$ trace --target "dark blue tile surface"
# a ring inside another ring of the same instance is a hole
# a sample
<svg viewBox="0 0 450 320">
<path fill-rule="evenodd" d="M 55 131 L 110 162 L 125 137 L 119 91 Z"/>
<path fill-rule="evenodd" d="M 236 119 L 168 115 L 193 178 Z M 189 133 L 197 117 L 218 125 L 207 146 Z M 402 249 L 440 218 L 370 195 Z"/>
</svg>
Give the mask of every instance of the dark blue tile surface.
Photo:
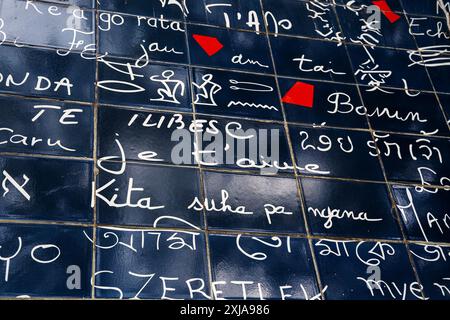
<svg viewBox="0 0 450 320">
<path fill-rule="evenodd" d="M 405 50 L 389 49 L 377 47 L 370 48 L 359 45 L 349 45 L 348 48 L 357 81 L 361 84 L 377 88 L 382 87 L 388 87 L 403 88 L 421 90 L 432 90 L 432 87 L 424 68 L 418 64 L 411 63 L 411 57 L 409 52 Z"/>
<path fill-rule="evenodd" d="M 450 44 L 450 33 L 448 29 L 446 19 L 442 18 L 415 16 L 410 15 L 408 18 L 410 22 L 410 33 L 416 38 L 417 44 L 419 48 L 429 47 L 438 48 L 438 46 L 442 46 L 444 48 Z"/>
<path fill-rule="evenodd" d="M 270 36 L 270 40 L 273 51 L 276 69 L 278 74 L 284 76 L 312 79 L 333 81 L 349 83 L 354 83 L 354 79 L 351 68 L 345 48 L 342 43 L 328 41 L 324 41 L 278 36 L 279 37 Z"/>
<path fill-rule="evenodd" d="M 312 234 L 322 236 L 332 236 L 387 239 L 400 239 L 401 235 L 389 197 L 388 190 L 384 184 L 379 184 L 329 180 L 319 179 L 301 178 L 302 188 L 305 200 L 305 208 Z"/>
<path fill-rule="evenodd" d="M 266 174 L 275 174 L 281 172 L 291 172 L 293 169 L 288 146 L 284 126 L 277 124 L 270 124 L 253 121 L 213 118 L 201 116 L 196 118 L 198 125 L 203 123 L 204 128 L 198 128 L 196 134 L 198 140 L 198 162 L 205 167 L 216 167 L 251 170 L 256 170 L 261 173 Z"/>
<path fill-rule="evenodd" d="M 194 164 L 194 156 L 191 154 L 193 150 L 194 134 L 189 128 L 192 122 L 192 116 L 188 115 L 153 112 L 145 112 L 109 107 L 101 107 L 99 111 L 99 126 L 98 130 L 100 135 L 98 142 L 98 153 L 99 157 L 113 157 L 109 159 L 121 161 L 125 159 L 147 161 L 151 163 L 159 163 Z M 190 150 L 183 153 L 186 148 Z M 175 159 L 175 154 L 180 156 Z M 181 163 L 184 159 L 186 163 Z"/>
<path fill-rule="evenodd" d="M 63 56 L 52 50 L 44 49 L 25 48 L 20 48 L 13 46 L 2 45 L 0 48 L 0 92 L 15 93 L 31 96 L 45 97 L 90 102 L 94 100 L 94 91 L 95 61 L 91 59 L 86 59 L 77 54 L 73 53 Z M 85 72 L 79 74 L 79 70 L 84 70 Z"/>
<path fill-rule="evenodd" d="M 186 17 L 187 22 L 212 25 L 238 29 L 250 30 L 258 32 L 265 31 L 264 21 L 259 0 L 226 0 L 220 1 L 198 0 L 196 1 L 187 1 L 187 8 L 190 12 Z"/>
<path fill-rule="evenodd" d="M 342 130 L 310 128 L 290 125 L 289 128 L 293 146 L 299 172 L 306 175 L 320 175 L 334 177 L 381 181 L 383 178 L 379 162 L 376 156 L 372 139 L 370 132 Z"/>
<path fill-rule="evenodd" d="M 6 259 L 1 262 L 0 267 L 2 273 L 0 297 L 53 297 L 86 298 L 90 297 L 91 289 L 90 285 L 92 260 L 92 245 L 85 238 L 85 234 L 92 238 L 92 228 L 49 225 L 0 224 L 0 243 L 3 255 Z"/>
<path fill-rule="evenodd" d="M 190 60 L 192 64 L 205 66 L 256 72 L 263 73 L 273 73 L 273 70 L 266 35 L 257 33 L 194 25 L 188 25 L 188 39 L 190 54 Z M 195 39 L 194 36 L 200 39 L 198 43 Z"/>
<path fill-rule="evenodd" d="M 448 178 L 450 175 L 450 168 L 446 160 L 449 156 L 449 146 L 450 140 L 425 137 L 416 137 L 404 135 L 386 134 L 380 134 L 376 139 L 378 148 L 378 152 L 381 156 L 386 170 L 387 179 L 393 181 L 408 181 L 420 183 L 424 185 L 433 184 L 448 186 Z"/>
<path fill-rule="evenodd" d="M 14 97 L 0 97 L 0 111 L 3 113 L 0 121 L 0 150 L 8 152 L 34 153 L 67 156 L 74 156 L 91 157 L 93 146 L 93 115 L 92 106 L 68 103 L 57 102 L 42 100 L 19 100 Z"/>
<path fill-rule="evenodd" d="M 194 102 L 197 113 L 212 114 L 227 116 L 246 117 L 250 118 L 274 120 L 282 121 L 282 115 L 276 83 L 274 77 L 263 76 L 244 73 L 195 68 L 193 72 L 192 90 L 194 97 Z"/>
<path fill-rule="evenodd" d="M 379 90 L 374 91 L 366 90 L 361 90 L 365 108 L 359 111 L 364 113 L 369 117 L 372 128 L 376 130 L 409 132 L 412 133 L 421 133 L 443 135 L 449 135 L 449 130 L 442 112 L 441 112 L 439 104 L 434 93 L 416 92 L 410 92 L 409 94 L 403 90 L 390 90 L 386 92 Z"/>
<path fill-rule="evenodd" d="M 447 246 L 423 245 L 415 244 L 411 244 L 410 249 L 417 267 L 419 276 L 424 287 L 424 291 L 427 298 L 435 300 L 448 300 L 450 296 L 449 287 L 449 273 L 450 267 L 448 258 L 450 255 L 450 248 Z"/>
<path fill-rule="evenodd" d="M 327 287 L 325 294 L 326 299 L 337 300 L 415 300 L 422 298 L 422 287 L 415 279 L 408 257 L 405 246 L 401 244 L 378 242 L 339 241 L 320 239 L 313 242 L 321 278 L 322 286 Z"/>
<path fill-rule="evenodd" d="M 98 237 L 95 282 L 95 296 L 99 298 L 120 298 L 129 299 L 133 298 L 150 299 L 206 299 L 209 295 L 209 287 L 206 270 L 205 242 L 204 234 L 197 232 L 158 230 L 138 230 L 115 228 L 97 228 L 97 239 Z"/>
<path fill-rule="evenodd" d="M 203 213 L 188 208 L 195 199 L 201 203 L 203 199 L 200 195 L 200 179 L 197 169 L 152 166 L 132 164 L 110 163 L 100 160 L 100 174 L 97 180 L 97 215 L 99 223 L 114 225 L 141 225 L 159 227 L 167 227 L 198 228 L 202 227 Z"/>
<path fill-rule="evenodd" d="M 185 30 L 185 26 L 182 22 L 169 21 L 161 19 L 124 15 L 117 19 L 114 13 L 104 12 L 100 12 L 99 17 L 100 21 L 99 26 L 99 49 L 100 53 L 115 56 L 136 59 L 156 60 L 163 61 L 181 63 L 187 63 L 187 50 Z"/>
<path fill-rule="evenodd" d="M 88 222 L 92 220 L 91 195 L 91 183 L 93 176 L 93 167 L 92 162 L 84 161 L 10 157 L 1 156 L 0 165 L 2 185 L 2 200 L 0 204 L 0 209 L 2 213 L 2 219 L 63 221 Z"/>
<path fill-rule="evenodd" d="M 180 66 L 157 64 L 142 60 L 133 61 L 105 58 L 99 64 L 99 79 L 98 83 L 99 91 L 99 102 L 106 104 L 111 104 L 149 108 L 155 108 L 185 111 L 192 111 L 190 104 L 190 90 L 188 84 L 188 71 L 186 67 Z"/>
<path fill-rule="evenodd" d="M 443 16 L 443 12 L 441 8 L 438 4 L 438 0 L 423 1 L 421 0 L 401 0 L 404 11 L 409 14 L 415 14 L 433 16 Z M 443 0 L 444 5 L 449 5 L 450 2 L 447 0 Z"/>
<path fill-rule="evenodd" d="M 336 9 L 343 30 L 343 34 L 348 42 L 364 44 L 364 43 L 378 46 L 395 47 L 409 49 L 416 49 L 416 44 L 412 36 L 409 31 L 409 26 L 408 21 L 405 15 L 399 14 L 398 20 L 392 22 L 381 14 L 380 15 L 380 19 L 372 23 L 373 12 L 366 10 L 360 10 L 356 11 L 349 8 L 337 6 Z"/>
<path fill-rule="evenodd" d="M 304 36 L 314 38 L 333 40 L 338 40 L 342 35 L 335 15 L 333 6 L 323 1 L 320 2 L 316 1 L 306 2 L 294 0 L 284 0 L 278 1 L 264 0 L 263 5 L 265 12 L 269 32 L 276 34 L 283 34 Z"/>
<path fill-rule="evenodd" d="M 206 197 L 205 202 L 196 202 L 194 208 L 199 211 L 205 209 L 209 229 L 256 231 L 262 231 L 305 233 L 303 217 L 300 208 L 300 203 L 297 193 L 297 186 L 294 178 L 269 177 L 252 175 L 243 175 L 213 172 L 204 172 L 205 193 Z"/>
<path fill-rule="evenodd" d="M 450 137 L 449 37 L 443 14 L 450 6 L 438 9 L 436 0 L 87 0 L 0 0 L 0 297 L 10 298 L 155 299 L 320 299 L 337 300 L 420 299 L 441 300 L 450 297 L 449 268 L 450 223 L 449 210 L 450 171 L 448 156 Z"/>
<path fill-rule="evenodd" d="M 348 127 L 368 129 L 368 125 L 365 113 L 361 112 L 362 104 L 357 87 L 352 85 L 305 80 L 304 81 L 283 78 L 279 78 L 280 89 L 288 122 L 302 123 L 306 124 Z M 301 85 L 305 84 L 313 87 L 312 94 L 313 97 L 311 105 L 303 102 L 301 98 L 307 95 L 307 90 L 303 89 L 294 92 L 292 96 L 299 99 L 301 101 L 291 100 L 287 99 L 289 93 L 296 85 L 302 88 L 298 83 Z"/>
<path fill-rule="evenodd" d="M 443 242 L 450 243 L 450 215 L 448 214 L 450 207 L 448 200 L 449 195 L 449 191 L 444 189 L 427 188 L 419 187 L 394 185 L 392 189 L 398 210 L 401 214 L 402 219 L 408 238 L 412 240 L 422 241 Z"/>
<path fill-rule="evenodd" d="M 215 298 L 239 299 L 319 299 L 320 295 L 315 276 L 307 240 L 305 239 L 282 237 L 254 237 L 239 235 L 210 235 L 209 240 L 211 248 L 211 258 Z"/>
</svg>

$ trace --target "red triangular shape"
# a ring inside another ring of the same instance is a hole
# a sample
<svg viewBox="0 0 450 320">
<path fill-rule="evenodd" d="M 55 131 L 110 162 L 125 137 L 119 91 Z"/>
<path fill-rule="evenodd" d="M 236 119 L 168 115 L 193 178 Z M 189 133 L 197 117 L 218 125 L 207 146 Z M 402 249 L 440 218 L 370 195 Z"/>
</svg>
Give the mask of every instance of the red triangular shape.
<svg viewBox="0 0 450 320">
<path fill-rule="evenodd" d="M 214 37 L 195 34 L 192 35 L 194 39 L 200 46 L 205 52 L 208 56 L 212 56 L 213 55 L 220 51 L 223 47 L 222 43 L 216 38 Z"/>
<path fill-rule="evenodd" d="M 285 95 L 282 99 L 283 102 L 287 103 L 306 107 L 311 108 L 313 107 L 314 95 L 314 85 L 309 84 L 297 81 Z"/>
<path fill-rule="evenodd" d="M 378 1 L 372 1 L 372 3 L 378 7 L 385 16 L 390 22 L 390 23 L 394 23 L 401 18 L 400 15 L 397 14 L 393 12 L 386 0 L 380 0 Z"/>
</svg>

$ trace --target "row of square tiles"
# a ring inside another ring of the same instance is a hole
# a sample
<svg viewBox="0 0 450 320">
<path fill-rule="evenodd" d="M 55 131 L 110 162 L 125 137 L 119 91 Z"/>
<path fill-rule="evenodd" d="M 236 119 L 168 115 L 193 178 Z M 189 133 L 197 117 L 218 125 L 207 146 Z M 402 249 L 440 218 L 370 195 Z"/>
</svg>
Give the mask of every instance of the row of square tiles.
<svg viewBox="0 0 450 320">
<path fill-rule="evenodd" d="M 368 127 L 366 116 L 370 118 L 371 127 L 376 130 L 415 133 L 429 133 L 446 136 L 449 130 L 446 120 L 450 115 L 450 95 L 389 89 L 372 91 L 365 87 L 348 84 L 310 80 L 302 80 L 194 67 L 174 66 L 153 63 L 135 64 L 121 64 L 125 61 L 104 61 L 99 63 L 98 99 L 99 103 L 191 112 L 193 103 L 199 113 L 245 118 L 283 121 L 281 103 L 285 106 L 287 122 L 365 129 Z M 60 56 L 55 51 L 31 48 L 19 48 L 8 46 L 0 46 L 0 55 L 5 58 L 0 61 L 0 92 L 83 102 L 93 102 L 95 90 L 95 61 L 82 58 L 75 54 Z M 12 104 L 11 99 L 2 98 L 2 104 Z M 32 102 L 15 102 L 31 108 Z M 411 76 L 420 82 L 413 72 Z M 78 70 L 86 70 L 81 74 Z M 360 88 L 363 102 L 360 98 Z M 24 113 L 30 112 L 24 109 Z"/>
<path fill-rule="evenodd" d="M 376 181 L 385 181 L 378 158 L 382 158 L 388 181 L 401 181 L 448 186 L 449 168 L 448 161 L 449 139 L 376 132 L 373 136 L 369 131 L 324 128 L 289 124 L 289 136 L 283 124 L 198 115 L 194 118 L 192 114 L 149 111 L 99 106 L 96 131 L 97 139 L 97 157 L 109 160 L 123 161 L 127 160 L 178 165 L 201 165 L 205 167 L 246 170 L 271 174 L 297 171 L 301 174 Z M 93 158 L 93 110 L 91 106 L 72 104 L 47 104 L 43 101 L 3 98 L 2 109 L 5 115 L 2 120 L 0 152 L 72 157 Z M 289 144 L 291 142 L 297 163 L 293 164 Z"/>
<path fill-rule="evenodd" d="M 231 230 L 249 232 L 306 234 L 305 224 L 295 176 L 284 175 L 276 177 L 213 171 L 203 171 L 201 180 L 198 169 L 134 164 L 118 164 L 102 162 L 96 181 L 96 190 L 92 189 L 93 173 L 92 162 L 54 159 L 2 157 L 0 161 L 3 176 L 5 193 L 0 206 L 3 220 L 46 221 L 59 221 L 92 223 L 95 206 L 97 223 L 111 225 L 198 229 L 204 229 L 206 223 L 210 230 Z M 402 236 L 397 221 L 397 211 L 401 217 L 408 239 L 412 240 L 450 243 L 450 227 L 448 190 L 392 184 L 389 190 L 384 183 L 357 182 L 301 177 L 299 181 L 310 233 L 315 236 L 325 236 L 345 238 L 384 239 L 402 240 Z M 393 194 L 397 208 L 391 204 L 389 191 Z M 205 199 L 201 194 L 205 189 Z"/>
<path fill-rule="evenodd" d="M 217 2 L 196 1 L 172 2 L 154 0 L 143 2 L 129 2 L 125 0 L 114 0 L 112 1 L 99 1 L 97 8 L 101 10 L 124 14 L 138 15 L 152 17 L 158 17 L 162 15 L 167 19 L 219 26 L 230 27 L 238 29 L 259 30 L 263 29 L 264 21 L 262 16 L 263 8 L 267 21 L 275 13 L 280 13 L 280 9 L 284 9 L 281 13 L 293 18 L 291 22 L 295 23 L 302 18 L 308 19 L 308 15 L 304 15 L 305 8 L 311 11 L 328 9 L 332 4 L 336 4 L 340 7 L 348 7 L 354 9 L 363 9 L 374 4 L 372 0 L 342 0 L 330 1 L 326 0 L 316 1 L 290 0 L 275 1 L 271 0 L 248 0 L 244 1 L 236 0 L 228 0 Z M 412 0 L 406 1 L 402 6 L 399 0 L 387 0 L 388 8 L 379 7 L 383 10 L 392 10 L 398 14 L 404 13 L 415 15 L 431 16 L 445 18 L 444 12 L 435 0 L 428 1 Z M 74 6 L 78 6 L 82 8 L 92 9 L 96 7 L 93 0 L 73 0 L 65 3 Z M 275 23 L 284 19 L 283 15 L 277 19 L 273 16 Z M 45 5 L 52 5 L 52 1 L 43 1 Z M 60 1 L 54 1 L 53 5 L 61 5 Z M 291 15 L 293 11 L 297 11 L 297 15 Z M 275 2 L 279 7 L 273 7 Z M 267 11 L 273 14 L 268 14 Z"/>
<path fill-rule="evenodd" d="M 185 26 L 178 22 L 166 22 L 166 26 L 159 26 L 158 22 L 150 21 L 138 16 L 122 16 L 104 12 L 100 16 L 100 27 L 99 53 L 134 59 L 142 58 L 187 64 L 189 61 L 194 64 L 266 73 L 274 73 L 267 35 L 195 25 Z M 270 35 L 270 45 L 273 51 L 277 72 L 281 75 L 354 83 L 353 71 L 347 55 L 346 48 L 341 43 Z M 418 52 L 412 53 L 392 49 L 363 47 L 359 45 L 351 45 L 348 50 L 356 73 L 363 84 L 403 87 L 406 80 L 409 89 L 428 90 L 434 89 L 429 81 L 423 81 L 428 76 L 420 62 L 421 57 Z M 66 26 L 69 17 L 56 16 L 59 23 L 63 23 L 61 37 L 55 37 L 54 32 L 43 32 L 42 28 L 35 28 L 30 32 L 22 27 L 23 22 L 14 20 L 18 25 L 8 25 L 8 21 L 3 22 L 2 35 L 6 40 L 21 43 L 59 47 L 88 54 L 95 52 L 95 33 L 92 29 L 94 17 L 79 20 L 88 25 L 71 28 Z M 447 57 L 449 39 L 445 32 L 445 21 L 433 27 L 434 22 L 420 18 L 415 23 L 417 29 L 416 34 L 420 47 L 426 47 L 425 56 L 429 54 Z M 391 24 L 381 27 L 385 35 L 374 43 L 374 39 L 379 37 L 379 30 L 371 30 L 349 36 L 357 43 L 378 44 L 417 49 L 413 39 L 404 35 L 408 28 L 398 23 L 394 28 Z M 427 63 L 437 91 L 449 92 L 446 83 L 439 80 L 446 78 L 433 59 Z M 344 25 L 348 27 L 349 32 L 357 30 L 350 19 L 344 19 Z M 37 13 L 51 31 L 56 28 L 46 18 Z M 376 66 L 381 60 L 383 64 L 383 71 Z M 18 16 L 18 12 L 11 12 L 10 16 Z M 312 36 L 315 31 L 311 30 L 306 36 Z M 299 48 L 298 52 L 292 52 L 293 47 Z M 442 57 L 440 65 L 446 66 Z M 373 65 L 367 65 L 367 60 L 371 60 Z M 397 43 L 409 39 L 409 43 Z M 335 39 L 339 32 L 330 36 Z M 385 74 L 395 70 L 394 75 Z M 202 46 L 197 37 L 202 37 Z M 68 53 L 62 49 L 63 55 Z M 13 9 L 18 8 L 12 3 Z M 296 0 L 293 3 L 303 3 Z"/>
<path fill-rule="evenodd" d="M 54 297 L 90 297 L 93 284 L 96 298 L 187 299 L 229 298 L 240 299 L 318 299 L 322 292 L 326 299 L 448 299 L 449 248 L 430 245 L 410 244 L 409 249 L 417 267 L 421 284 L 418 283 L 408 258 L 407 250 L 403 244 L 378 242 L 338 241 L 322 239 L 312 240 L 322 287 L 318 286 L 308 240 L 300 238 L 209 234 L 208 239 L 208 256 L 205 247 L 205 235 L 201 232 L 179 232 L 163 230 L 133 230 L 113 228 L 97 228 L 95 270 L 92 271 L 93 241 L 92 228 L 61 226 L 0 224 L 0 241 L 2 249 L 16 253 L 1 261 L 0 268 L 3 274 L 1 296 Z M 209 279 L 208 266 L 210 262 L 212 283 Z"/>
</svg>

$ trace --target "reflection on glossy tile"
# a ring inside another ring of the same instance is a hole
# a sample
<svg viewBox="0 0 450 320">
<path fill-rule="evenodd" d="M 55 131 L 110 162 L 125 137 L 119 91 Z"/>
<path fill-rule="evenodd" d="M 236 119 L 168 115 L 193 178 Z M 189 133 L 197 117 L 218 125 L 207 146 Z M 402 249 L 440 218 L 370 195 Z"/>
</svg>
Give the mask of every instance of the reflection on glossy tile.
<svg viewBox="0 0 450 320">
<path fill-rule="evenodd" d="M 215 298 L 243 299 L 319 299 L 320 296 L 316 281 L 308 244 L 306 239 L 279 237 L 254 237 L 238 235 L 210 235 L 211 258 Z"/>
<path fill-rule="evenodd" d="M 0 18 L 6 20 L 6 23 L 2 23 L 2 34 L 4 34 L 7 41 L 13 42 L 19 44 L 28 44 L 55 47 L 67 49 L 71 51 L 82 51 L 86 50 L 90 53 L 94 53 L 93 48 L 95 49 L 95 30 L 94 23 L 95 17 L 92 11 L 80 9 L 72 6 L 67 7 L 39 1 L 2 1 L 0 4 Z M 60 51 L 64 54 L 66 50 Z"/>
</svg>

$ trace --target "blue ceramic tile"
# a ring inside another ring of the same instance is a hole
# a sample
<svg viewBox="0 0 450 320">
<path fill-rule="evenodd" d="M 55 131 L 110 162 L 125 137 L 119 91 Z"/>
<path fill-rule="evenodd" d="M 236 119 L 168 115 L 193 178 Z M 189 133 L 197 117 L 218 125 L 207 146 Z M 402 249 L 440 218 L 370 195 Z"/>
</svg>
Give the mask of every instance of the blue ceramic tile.
<svg viewBox="0 0 450 320">
<path fill-rule="evenodd" d="M 96 193 L 98 222 L 102 224 L 119 225 L 129 225 L 162 227 L 181 227 L 186 228 L 201 227 L 203 214 L 188 207 L 195 201 L 203 202 L 200 196 L 199 176 L 196 169 L 152 166 L 132 164 L 112 163 L 105 162 L 100 159 L 100 173 L 97 179 L 97 189 Z"/>
<path fill-rule="evenodd" d="M 1 156 L 0 161 L 2 188 L 2 200 L 0 204 L 0 209 L 3 219 L 62 221 L 92 222 L 91 198 L 91 182 L 93 178 L 93 172 L 92 163 L 88 161 L 77 161 L 57 159 L 46 159 L 11 157 Z"/>
<path fill-rule="evenodd" d="M 348 240 L 340 241 L 320 239 L 314 241 L 314 245 L 322 286 L 327 288 L 325 295 L 326 299 L 335 300 L 416 300 L 422 298 L 422 287 L 416 280 L 404 245 L 384 242 L 360 242 Z"/>
<path fill-rule="evenodd" d="M 427 17 L 415 16 L 408 16 L 409 22 L 410 32 L 415 38 L 419 47 L 419 48 L 428 47 L 438 48 L 438 46 L 444 47 L 450 45 L 450 33 L 448 29 L 446 19 L 442 18 Z"/>
<path fill-rule="evenodd" d="M 376 134 L 376 140 L 378 151 L 382 158 L 388 180 L 393 181 L 406 181 L 417 182 L 425 185 L 430 184 L 449 186 L 448 182 L 450 175 L 450 168 L 447 161 L 449 154 L 449 148 L 450 140 L 446 139 L 438 139 L 425 136 L 411 136 L 392 134 Z"/>
<path fill-rule="evenodd" d="M 223 0 L 219 1 L 201 0 L 195 1 L 188 1 L 187 6 L 189 13 L 186 18 L 187 21 L 193 23 L 205 24 L 237 29 L 252 30 L 258 32 L 265 31 L 264 21 L 259 0 Z"/>
<path fill-rule="evenodd" d="M 357 81 L 361 84 L 377 88 L 382 87 L 388 87 L 403 88 L 421 90 L 432 90 L 431 84 L 424 68 L 418 64 L 411 63 L 411 56 L 409 51 L 403 50 L 389 49 L 377 47 L 371 48 L 358 45 L 349 45 L 348 48 Z"/>
<path fill-rule="evenodd" d="M 205 69 L 193 68 L 193 76 L 192 89 L 194 96 L 194 102 L 197 113 L 212 114 L 241 117 L 275 120 L 282 121 L 282 116 L 279 97 L 275 80 L 273 77 L 264 76 L 242 73 Z"/>
<path fill-rule="evenodd" d="M 349 8 L 337 6 L 336 9 L 343 30 L 343 34 L 348 42 L 363 44 L 368 44 L 380 46 L 394 47 L 410 49 L 416 49 L 416 45 L 409 31 L 409 25 L 406 16 L 402 14 L 398 15 L 398 19 L 392 22 L 381 14 L 380 19 L 372 23 L 373 16 L 373 12 L 366 10 L 360 10 L 356 11 Z"/>
<path fill-rule="evenodd" d="M 449 135 L 449 130 L 441 110 L 438 102 L 434 93 L 416 92 L 407 93 L 405 90 L 396 90 L 392 89 L 385 91 L 375 90 L 377 91 L 361 90 L 366 110 L 361 110 L 368 115 L 373 129 L 398 132 L 423 133 L 427 133 L 441 135 Z"/>
<path fill-rule="evenodd" d="M 92 258 L 92 244 L 85 240 L 85 234 L 92 238 L 92 229 L 89 228 L 49 225 L 0 224 L 0 242 L 3 260 L 0 264 L 0 271 L 2 275 L 0 280 L 1 288 L 0 296 L 5 297 L 53 297 L 86 298 L 90 297 L 91 290 L 90 285 Z"/>
<path fill-rule="evenodd" d="M 191 111 L 188 71 L 186 67 L 168 65 L 156 64 L 145 61 L 131 61 L 106 58 L 99 63 L 99 79 L 98 83 L 99 91 L 99 102 L 106 104 L 111 104 L 142 107 L 143 108 L 149 108 L 156 107 L 162 109 Z"/>
<path fill-rule="evenodd" d="M 290 125 L 290 134 L 298 169 L 301 174 L 310 175 L 320 175 L 334 177 L 368 180 L 382 181 L 383 177 L 378 159 L 377 159 L 371 136 L 369 132 L 344 130 L 309 128 Z"/>
<path fill-rule="evenodd" d="M 199 127 L 203 122 L 205 127 L 196 129 L 199 147 L 195 148 L 198 153 L 198 162 L 205 167 L 214 168 L 220 167 L 237 169 L 256 170 L 261 173 L 266 174 L 276 174 L 280 172 L 291 172 L 293 168 L 291 160 L 284 127 L 282 125 L 252 121 L 227 119 L 223 118 L 213 118 L 201 116 L 196 119 Z"/>
<path fill-rule="evenodd" d="M 13 0 L 8 1 L 3 1 L 0 5 L 0 18 L 3 23 L 0 23 L 3 37 L 4 40 L 20 44 L 27 44 L 47 46 L 66 49 L 70 51 L 84 51 L 88 53 L 95 53 L 95 32 L 94 23 L 95 17 L 92 11 L 82 9 L 75 7 L 60 6 L 50 3 L 33 1 Z M 61 50 L 61 54 L 66 54 L 66 50 Z M 32 24 L 28 23 L 32 20 Z"/>
<path fill-rule="evenodd" d="M 261 231 L 305 233 L 304 224 L 299 201 L 296 182 L 294 178 L 285 178 L 212 172 L 205 172 L 204 177 L 206 200 L 202 203 L 195 203 L 194 209 L 199 211 L 203 209 L 206 211 L 209 229 L 217 229 Z"/>
<path fill-rule="evenodd" d="M 139 230 L 115 228 L 97 228 L 97 253 L 95 279 L 95 294 L 97 298 L 152 299 L 206 299 L 209 295 L 209 284 L 206 264 L 205 243 L 204 234 L 197 232 L 157 230 L 143 229 Z"/>
<path fill-rule="evenodd" d="M 192 64 L 206 66 L 257 72 L 262 73 L 273 73 L 272 65 L 267 38 L 265 34 L 210 27 L 193 25 L 188 25 L 188 41 L 190 53 L 190 59 Z"/>
<path fill-rule="evenodd" d="M 411 14 L 434 16 L 444 16 L 442 9 L 438 4 L 438 0 L 431 0 L 427 1 L 419 0 L 401 0 L 403 8 L 406 13 Z M 448 0 L 443 0 L 443 3 L 449 7 L 450 3 Z"/>
<path fill-rule="evenodd" d="M 179 63 L 187 63 L 187 50 L 185 30 L 185 26 L 183 23 L 154 18 L 149 18 L 140 16 L 118 15 L 114 13 L 104 12 L 99 12 L 99 51 L 110 56 L 115 56 L 136 59 L 155 60 Z"/>
<path fill-rule="evenodd" d="M 279 75 L 303 78 L 353 83 L 354 79 L 344 44 L 336 42 L 307 39 L 294 38 L 281 36 L 276 37 L 270 36 L 271 45 L 273 52 L 276 70 Z"/>
<path fill-rule="evenodd" d="M 332 5 L 322 1 L 321 2 L 315 1 L 306 2 L 295 0 L 284 0 L 278 1 L 264 0 L 263 4 L 269 32 L 276 34 L 281 34 L 298 35 L 308 37 L 331 40 L 338 39 L 342 36 L 340 30 L 334 11 L 334 7 Z"/>
<path fill-rule="evenodd" d="M 281 299 L 321 299 L 315 276 L 309 246 L 306 239 L 283 237 L 261 237 L 238 235 L 210 235 L 209 240 L 211 255 L 213 292 L 216 298 L 223 299 L 250 299 L 254 300 Z"/>
<path fill-rule="evenodd" d="M 77 54 L 71 54 L 64 56 L 58 55 L 55 51 L 42 49 L 24 48 L 2 45 L 0 48 L 0 92 L 7 93 L 16 93 L 31 96 L 45 97 L 72 100 L 76 100 L 89 102 L 93 100 L 94 96 L 95 60 L 84 59 Z M 85 70 L 81 74 L 79 70 Z"/>
<path fill-rule="evenodd" d="M 305 80 L 297 80 L 282 78 L 278 78 L 281 93 L 288 122 L 292 122 L 308 124 L 359 128 L 368 129 L 368 124 L 364 112 L 360 112 L 362 104 L 356 85 L 352 85 L 324 82 Z"/>
<path fill-rule="evenodd" d="M 11 97 L 0 97 L 0 108 L 2 115 L 0 122 L 0 150 L 8 152 L 34 153 L 67 156 L 73 156 L 92 157 L 93 141 L 93 114 L 91 106 L 68 103 L 55 102 L 43 100 L 31 100 L 19 99 Z"/>
<path fill-rule="evenodd" d="M 396 185 L 392 187 L 393 194 L 398 209 L 401 214 L 402 219 L 408 238 L 412 240 L 439 242 L 445 242 L 450 243 L 450 215 L 449 213 L 450 205 L 448 201 L 450 195 L 448 190 L 440 189 Z"/>
<path fill-rule="evenodd" d="M 383 239 L 401 239 L 400 229 L 395 218 L 395 211 L 392 209 L 387 188 L 384 184 L 365 183 L 319 179 L 301 178 L 302 188 L 305 200 L 305 208 L 309 224 L 312 234 L 322 236 L 358 237 L 360 238 Z"/>
<path fill-rule="evenodd" d="M 188 115 L 153 112 L 143 112 L 110 107 L 102 107 L 99 109 L 98 140 L 98 157 L 110 157 L 109 160 L 116 160 L 120 161 L 125 159 L 146 161 L 154 164 L 163 163 L 188 164 L 194 164 L 193 149 L 192 145 L 194 141 L 193 133 L 189 128 L 192 123 L 192 116 Z M 186 148 L 191 149 L 183 153 Z M 181 161 L 186 159 L 185 163 Z"/>
<path fill-rule="evenodd" d="M 410 244 L 409 248 L 413 256 L 418 271 L 419 277 L 424 287 L 424 291 L 427 298 L 434 300 L 448 300 L 450 297 L 450 288 L 449 277 L 450 263 L 448 258 L 450 255 L 450 247 L 444 246 Z"/>
<path fill-rule="evenodd" d="M 117 13 L 124 13 L 142 16 L 162 18 L 170 20 L 182 20 L 188 13 L 187 7 L 181 1 L 153 0 L 140 1 L 118 0 L 97 0 L 99 9 L 110 11 Z"/>
</svg>

